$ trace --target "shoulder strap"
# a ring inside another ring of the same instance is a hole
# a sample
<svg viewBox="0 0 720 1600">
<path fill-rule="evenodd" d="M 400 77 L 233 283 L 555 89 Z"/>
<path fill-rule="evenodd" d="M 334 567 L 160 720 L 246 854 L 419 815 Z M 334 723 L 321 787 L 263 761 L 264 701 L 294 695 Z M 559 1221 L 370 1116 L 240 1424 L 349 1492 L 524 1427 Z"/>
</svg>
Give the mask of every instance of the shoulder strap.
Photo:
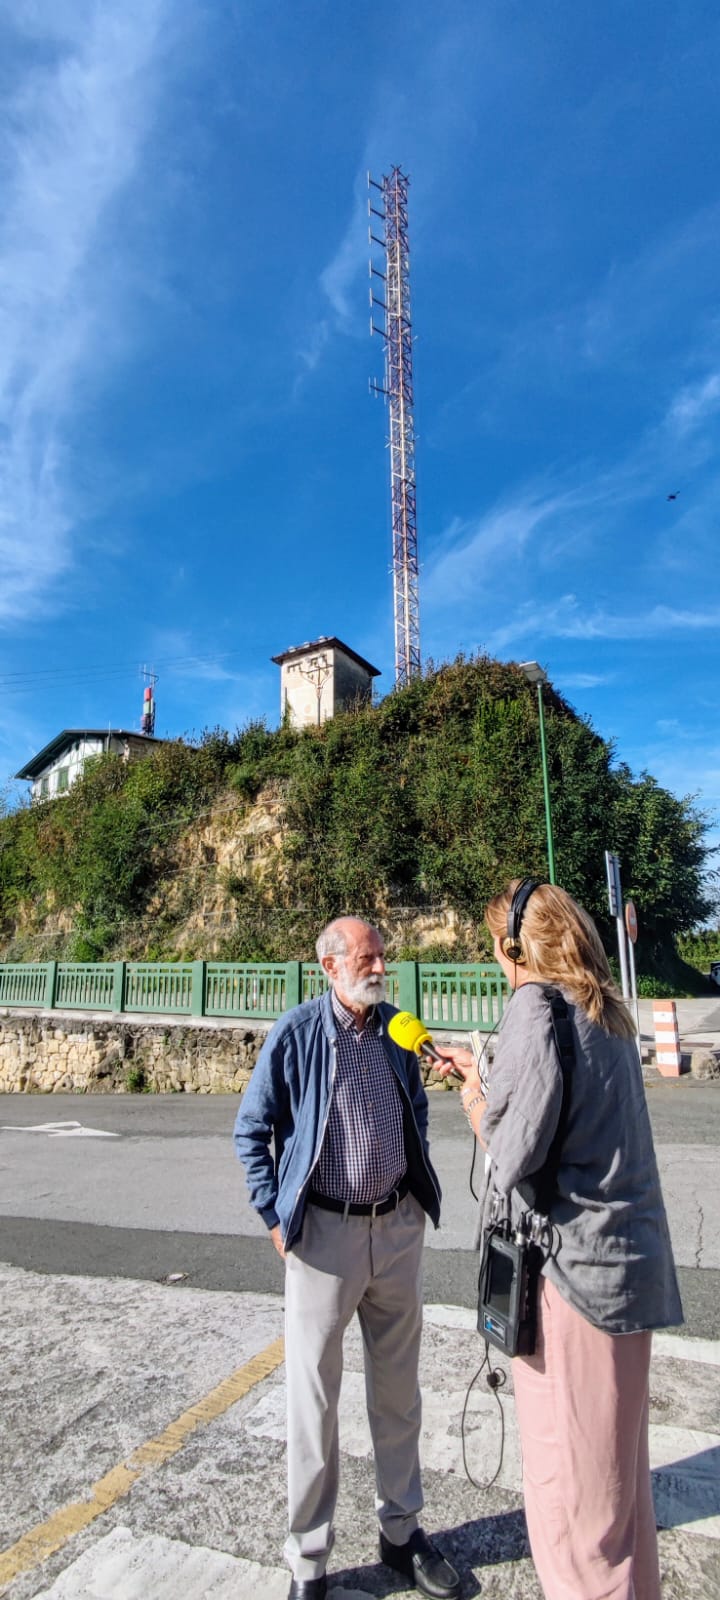
<svg viewBox="0 0 720 1600">
<path fill-rule="evenodd" d="M 558 989 L 548 986 L 542 990 L 550 1006 L 553 1030 L 562 1076 L 562 1100 L 557 1126 L 543 1167 L 517 1185 L 517 1191 L 528 1206 L 542 1215 L 548 1216 L 556 1193 L 557 1178 L 566 1132 L 570 1106 L 572 1072 L 575 1060 L 574 1040 L 567 1003 Z"/>
</svg>

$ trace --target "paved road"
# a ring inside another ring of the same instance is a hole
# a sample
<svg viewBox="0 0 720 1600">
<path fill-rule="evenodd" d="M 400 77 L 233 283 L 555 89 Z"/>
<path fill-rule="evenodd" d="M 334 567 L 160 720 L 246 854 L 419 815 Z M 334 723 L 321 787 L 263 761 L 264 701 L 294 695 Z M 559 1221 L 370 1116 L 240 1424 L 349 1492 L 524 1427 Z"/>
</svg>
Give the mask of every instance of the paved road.
<svg viewBox="0 0 720 1600">
<path fill-rule="evenodd" d="M 233 1096 L 0 1096 L 0 1148 L 4 1261 L 42 1271 L 114 1275 L 159 1281 L 171 1273 L 183 1272 L 195 1287 L 282 1293 L 282 1266 L 268 1246 L 264 1227 L 247 1203 L 242 1172 L 234 1157 L 230 1138 L 237 1101 Z M 650 1082 L 648 1096 L 685 1303 L 688 1335 L 714 1337 L 720 1301 L 720 1193 L 714 1174 L 720 1137 L 720 1086 L 685 1079 Z M 475 1209 L 469 1189 L 473 1145 L 453 1094 L 431 1094 L 432 1148 L 444 1195 L 442 1227 L 427 1236 L 426 1283 L 428 1300 L 471 1307 L 475 1302 Z"/>
<path fill-rule="evenodd" d="M 13 1554 L 0 1563 L 0 1590 L 11 1600 L 206 1600 L 284 1598 L 288 1582 L 280 1560 L 284 1515 L 284 1391 L 280 1348 L 282 1269 L 246 1199 L 229 1139 L 236 1101 L 228 1097 L 0 1097 L 1 1343 L 5 1398 L 1 1451 L 0 1543 Z M 658 1336 L 653 1373 L 652 1445 L 666 1600 L 715 1600 L 720 1588 L 720 1344 L 717 1340 L 720 1202 L 715 1175 L 720 1124 L 720 1085 L 649 1081 L 648 1094 L 688 1318 L 685 1329 Z M 426 1274 L 429 1304 L 423 1363 L 426 1520 L 465 1574 L 465 1594 L 493 1600 L 540 1600 L 525 1542 L 511 1382 L 503 1393 L 507 1441 L 499 1478 L 490 1490 L 475 1489 L 464 1476 L 459 1423 L 467 1384 L 480 1362 L 472 1308 L 475 1290 L 474 1207 L 467 1190 L 471 1148 L 454 1095 L 431 1096 L 432 1145 L 445 1192 L 444 1228 L 427 1239 Z M 334 1583 L 360 1596 L 388 1596 L 396 1590 L 376 1558 L 371 1460 L 362 1400 L 361 1352 L 355 1332 L 348 1343 L 342 1424 L 343 1472 Z M 499 1415 L 495 1398 L 480 1383 L 469 1404 L 467 1451 L 473 1475 L 484 1481 L 498 1462 Z"/>
</svg>

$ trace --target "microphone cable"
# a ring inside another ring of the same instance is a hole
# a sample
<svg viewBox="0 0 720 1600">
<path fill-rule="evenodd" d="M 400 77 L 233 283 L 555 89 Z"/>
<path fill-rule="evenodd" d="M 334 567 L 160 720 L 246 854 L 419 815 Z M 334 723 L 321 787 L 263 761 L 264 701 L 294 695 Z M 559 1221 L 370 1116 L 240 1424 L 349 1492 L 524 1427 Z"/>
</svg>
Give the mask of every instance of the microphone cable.
<svg viewBox="0 0 720 1600">
<path fill-rule="evenodd" d="M 485 1341 L 485 1354 L 482 1362 L 473 1377 L 466 1392 L 461 1419 L 461 1440 L 464 1471 L 469 1482 L 477 1489 L 483 1491 L 493 1486 L 502 1470 L 504 1455 L 505 1433 L 505 1415 L 498 1391 L 506 1385 L 508 1375 L 503 1368 L 490 1366 L 490 1345 Z M 500 1444 L 498 1464 L 494 1474 L 485 1482 L 480 1482 L 471 1474 L 467 1457 L 466 1418 L 471 1392 L 487 1365 L 486 1384 L 494 1395 L 500 1415 Z"/>
</svg>

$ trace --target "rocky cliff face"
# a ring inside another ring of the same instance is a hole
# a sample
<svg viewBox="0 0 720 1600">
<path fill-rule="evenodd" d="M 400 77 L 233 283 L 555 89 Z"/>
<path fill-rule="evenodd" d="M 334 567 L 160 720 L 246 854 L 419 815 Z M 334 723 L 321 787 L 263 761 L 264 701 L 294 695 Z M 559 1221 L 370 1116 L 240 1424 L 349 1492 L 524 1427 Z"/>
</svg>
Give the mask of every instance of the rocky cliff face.
<svg viewBox="0 0 720 1600">
<path fill-rule="evenodd" d="M 172 920 L 174 925 L 169 935 L 172 954 L 217 956 L 237 927 L 239 906 L 248 893 L 270 904 L 283 894 L 286 877 L 283 849 L 287 832 L 281 786 L 266 788 L 251 807 L 240 812 L 236 799 L 226 795 L 215 809 L 185 831 L 176 844 L 176 871 L 152 899 L 134 940 L 125 943 L 128 956 L 153 946 L 153 926 L 159 919 Z M 391 951 L 411 947 L 421 951 L 439 945 L 449 947 L 472 938 L 471 924 L 452 908 L 421 909 L 399 906 L 382 897 L 377 916 Z M 311 946 L 318 930 L 307 930 Z"/>
<path fill-rule="evenodd" d="M 162 858 L 158 852 L 158 882 L 141 915 L 131 921 L 119 919 L 112 946 L 101 958 L 76 947 L 83 928 L 80 910 L 57 909 L 50 891 L 39 901 L 17 906 L 1 960 L 82 959 L 161 959 L 205 957 L 240 958 L 239 943 L 242 920 L 251 907 L 291 906 L 284 849 L 287 839 L 283 789 L 280 783 L 268 785 L 250 806 L 231 791 L 222 792 L 214 806 L 177 833 L 169 852 L 163 841 Z M 472 925 L 454 909 L 403 907 L 381 892 L 376 915 L 391 954 L 400 950 L 465 947 L 472 941 Z M 302 937 L 310 956 L 317 930 L 311 913 Z M 281 960 L 301 952 L 283 948 L 276 953 Z"/>
<path fill-rule="evenodd" d="M 216 807 L 190 826 L 179 836 L 174 853 L 174 873 L 156 891 L 136 932 L 136 942 L 146 945 L 158 920 L 174 923 L 168 939 L 173 953 L 215 956 L 236 927 L 238 896 L 248 889 L 269 898 L 282 879 L 283 805 L 280 789 L 268 788 L 248 810 L 230 794 L 220 798 Z"/>
</svg>

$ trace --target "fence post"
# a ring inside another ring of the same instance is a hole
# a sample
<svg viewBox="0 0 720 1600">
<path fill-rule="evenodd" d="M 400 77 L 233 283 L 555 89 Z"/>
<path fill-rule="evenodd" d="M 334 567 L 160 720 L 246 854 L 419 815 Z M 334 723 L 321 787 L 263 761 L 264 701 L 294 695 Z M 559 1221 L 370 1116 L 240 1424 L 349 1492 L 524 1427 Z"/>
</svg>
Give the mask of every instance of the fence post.
<svg viewBox="0 0 720 1600">
<path fill-rule="evenodd" d="M 57 981 L 57 969 L 58 965 L 57 961 L 50 961 L 46 963 L 46 979 L 44 1005 L 46 1009 L 53 1009 L 55 1005 L 55 997 Z"/>
<path fill-rule="evenodd" d="M 417 963 L 408 961 L 397 962 L 398 996 L 398 1005 L 400 1010 L 408 1011 L 414 1015 L 419 1015 L 419 969 Z"/>
<path fill-rule="evenodd" d="M 207 964 L 205 960 L 197 960 L 192 962 L 191 996 L 191 1013 L 193 1017 L 203 1017 L 205 1013 L 205 994 L 206 968 Z"/>
<path fill-rule="evenodd" d="M 298 961 L 290 961 L 285 963 L 285 1008 L 289 1009 L 301 1003 L 302 995 L 302 964 Z"/>
<path fill-rule="evenodd" d="M 113 1012 L 122 1012 L 124 1008 L 125 996 L 125 961 L 113 962 L 112 1008 Z"/>
</svg>

